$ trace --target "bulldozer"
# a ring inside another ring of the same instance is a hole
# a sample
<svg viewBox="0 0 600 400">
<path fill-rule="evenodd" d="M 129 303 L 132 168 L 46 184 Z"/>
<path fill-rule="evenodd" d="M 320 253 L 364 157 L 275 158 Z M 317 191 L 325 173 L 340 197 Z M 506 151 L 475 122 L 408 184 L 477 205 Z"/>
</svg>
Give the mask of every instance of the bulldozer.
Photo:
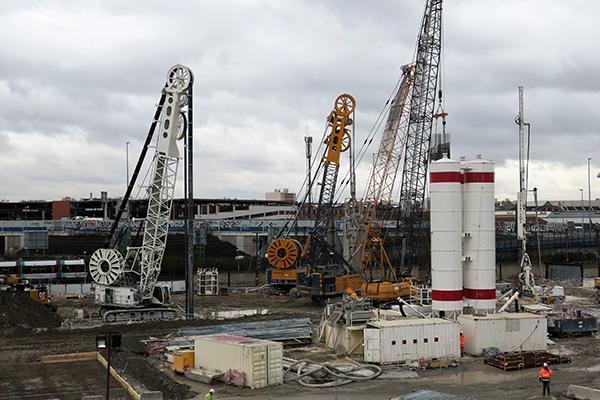
<svg viewBox="0 0 600 400">
<path fill-rule="evenodd" d="M 34 286 L 29 281 L 16 276 L 8 275 L 10 276 L 0 276 L 0 290 L 7 290 L 19 293 L 27 293 L 32 300 L 49 308 L 53 311 L 56 311 L 56 307 L 50 301 L 48 293 L 48 287 L 41 285 Z"/>
</svg>

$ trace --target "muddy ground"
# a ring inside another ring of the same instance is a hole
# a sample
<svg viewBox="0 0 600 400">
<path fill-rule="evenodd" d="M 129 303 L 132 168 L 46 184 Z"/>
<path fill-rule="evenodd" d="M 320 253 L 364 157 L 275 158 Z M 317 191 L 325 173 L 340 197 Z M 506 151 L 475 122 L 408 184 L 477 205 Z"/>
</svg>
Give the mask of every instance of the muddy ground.
<svg viewBox="0 0 600 400">
<path fill-rule="evenodd" d="M 36 361 L 43 355 L 90 351 L 95 351 L 95 336 L 110 330 L 123 334 L 123 348 L 114 356 L 115 368 L 139 390 L 163 390 L 166 399 L 189 398 L 206 391 L 208 387 L 175 376 L 166 368 L 160 369 L 161 362 L 143 355 L 146 349 L 139 341 L 151 337 L 162 337 L 173 334 L 182 326 L 224 324 L 245 321 L 286 318 L 311 317 L 316 325 L 321 316 L 322 308 L 312 305 L 308 299 L 296 299 L 271 293 L 252 292 L 226 296 L 196 297 L 196 314 L 207 316 L 209 312 L 245 309 L 268 309 L 267 314 L 232 320 L 210 320 L 206 319 L 103 325 L 94 316 L 93 299 L 52 299 L 59 308 L 58 315 L 65 319 L 61 328 L 36 329 L 18 323 L 4 324 L 0 329 L 0 382 L 8 386 L 20 384 L 22 377 L 14 373 L 15 366 L 31 371 L 29 376 L 34 378 L 39 365 Z M 418 389 L 431 389 L 483 399 L 526 399 L 539 397 L 541 389 L 536 377 L 537 370 L 506 372 L 484 365 L 482 358 L 463 359 L 458 367 L 416 373 L 396 368 L 387 367 L 384 374 L 377 380 L 354 384 L 334 389 L 308 389 L 292 383 L 261 390 L 240 389 L 222 384 L 216 385 L 217 399 L 237 399 L 246 398 L 277 399 L 385 399 Z M 556 367 L 553 383 L 553 395 L 562 399 L 569 383 L 600 388 L 600 338 L 593 336 L 580 338 L 559 340 L 549 350 L 573 357 L 573 363 Z M 586 308 L 599 315 L 600 310 L 593 302 L 593 290 L 574 288 L 567 290 L 568 301 Z M 308 357 L 321 361 L 340 359 L 335 354 L 314 346 L 304 351 L 294 349 L 287 352 L 287 356 L 298 358 Z M 76 309 L 84 309 L 93 315 L 83 320 L 75 319 Z M 176 295 L 176 303 L 183 304 L 183 296 Z"/>
</svg>

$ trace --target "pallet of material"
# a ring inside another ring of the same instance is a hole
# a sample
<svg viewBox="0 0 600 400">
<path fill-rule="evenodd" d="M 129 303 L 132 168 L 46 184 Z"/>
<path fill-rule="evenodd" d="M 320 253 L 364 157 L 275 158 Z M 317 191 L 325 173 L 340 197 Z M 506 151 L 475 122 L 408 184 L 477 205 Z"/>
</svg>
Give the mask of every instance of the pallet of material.
<svg viewBox="0 0 600 400">
<path fill-rule="evenodd" d="M 293 318 L 291 319 L 270 320 L 220 325 L 214 325 L 202 327 L 189 327 L 179 329 L 179 335 L 187 338 L 218 334 L 224 334 L 282 342 L 286 345 L 298 345 L 312 343 L 312 326 L 310 318 Z M 180 340 L 170 341 L 167 345 L 188 346 L 193 346 L 193 341 L 185 340 Z"/>
<path fill-rule="evenodd" d="M 185 371 L 184 376 L 189 379 L 203 383 L 207 384 L 211 384 L 217 380 L 221 380 L 225 374 L 218 371 L 212 371 L 206 370 L 199 368 L 192 368 Z"/>
<path fill-rule="evenodd" d="M 570 358 L 545 352 L 519 352 L 515 353 L 505 353 L 488 357 L 483 361 L 487 364 L 506 371 L 510 371 L 531 368 L 540 367 L 545 363 L 552 365 L 553 364 L 563 364 L 572 362 Z"/>
</svg>

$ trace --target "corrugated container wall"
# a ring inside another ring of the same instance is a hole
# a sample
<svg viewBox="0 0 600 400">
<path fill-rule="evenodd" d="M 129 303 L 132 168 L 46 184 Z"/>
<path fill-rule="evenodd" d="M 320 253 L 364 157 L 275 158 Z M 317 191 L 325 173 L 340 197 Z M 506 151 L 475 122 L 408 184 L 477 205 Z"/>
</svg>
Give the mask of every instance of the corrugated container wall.
<svg viewBox="0 0 600 400">
<path fill-rule="evenodd" d="M 486 348 L 495 347 L 503 352 L 524 351 L 545 351 L 547 347 L 547 321 L 545 316 L 529 313 L 502 313 L 498 314 L 489 314 L 485 316 L 465 315 L 460 316 L 458 320 L 464 333 L 465 339 L 465 352 L 475 355 L 482 354 Z"/>
<path fill-rule="evenodd" d="M 442 159 L 432 162 L 430 168 L 430 203 L 431 261 L 432 303 L 433 316 L 456 318 L 462 312 L 463 306 L 462 236 L 463 211 L 462 188 L 463 177 L 460 162 L 447 158 L 445 155 Z"/>
<path fill-rule="evenodd" d="M 463 198 L 464 260 L 463 276 L 465 307 L 470 307 L 472 314 L 483 314 L 495 311 L 496 301 L 495 278 L 495 198 L 494 175 L 494 162 L 483 160 L 479 155 L 475 160 L 463 163 L 464 173 Z"/>
<path fill-rule="evenodd" d="M 399 362 L 409 362 L 417 360 L 444 359 L 454 359 L 460 357 L 460 346 L 459 335 L 460 327 L 458 323 L 438 318 L 419 319 L 405 318 L 407 319 L 384 321 L 375 321 L 368 323 L 364 331 L 364 361 L 381 364 Z"/>
<path fill-rule="evenodd" d="M 229 369 L 240 371 L 245 374 L 245 386 L 255 389 L 271 386 L 283 383 L 283 366 L 282 362 L 283 352 L 283 347 L 281 343 L 230 335 L 210 335 L 195 337 L 195 362 L 196 368 L 219 371 L 226 374 Z"/>
</svg>

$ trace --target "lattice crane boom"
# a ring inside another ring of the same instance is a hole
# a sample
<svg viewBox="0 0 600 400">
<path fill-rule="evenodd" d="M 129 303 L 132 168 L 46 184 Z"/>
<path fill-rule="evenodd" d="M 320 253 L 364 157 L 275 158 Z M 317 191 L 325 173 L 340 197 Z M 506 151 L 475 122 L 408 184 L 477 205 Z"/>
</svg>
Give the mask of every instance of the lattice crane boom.
<svg viewBox="0 0 600 400">
<path fill-rule="evenodd" d="M 343 259 L 336 249 L 335 242 L 336 233 L 335 228 L 334 213 L 335 197 L 341 154 L 350 148 L 350 135 L 347 128 L 353 123 L 351 117 L 356 105 L 356 100 L 350 95 L 345 93 L 337 97 L 334 108 L 328 116 L 329 133 L 324 143 L 326 147 L 324 157 L 322 161 L 323 171 L 316 213 L 314 230 L 310 235 L 310 243 L 305 252 L 308 256 L 310 265 L 316 265 L 321 251 L 325 250 L 336 255 L 338 259 Z"/>
<path fill-rule="evenodd" d="M 408 123 L 410 93 L 414 82 L 415 64 L 410 64 L 403 67 L 403 74 L 401 82 L 390 107 L 384 131 L 375 157 L 372 171 L 367 186 L 359 219 L 359 234 L 355 236 L 356 243 L 352 247 L 356 255 L 360 255 L 360 265 L 367 282 L 376 279 L 374 271 L 379 270 L 379 279 L 396 281 L 396 272 L 391 263 L 383 244 L 384 240 L 382 236 L 383 221 L 389 216 L 380 211 L 381 207 L 391 207 L 394 186 L 406 143 L 406 130 Z"/>
<path fill-rule="evenodd" d="M 117 248 L 106 248 L 97 250 L 90 259 L 90 273 L 98 285 L 96 291 L 96 301 L 104 306 L 113 307 L 144 307 L 153 303 L 163 304 L 169 295 L 165 293 L 157 298 L 155 291 L 168 236 L 168 229 L 180 155 L 177 143 L 185 134 L 187 122 L 183 109 L 188 106 L 188 90 L 193 82 L 193 75 L 186 66 L 176 65 L 169 70 L 158 107 L 157 114 L 161 117 L 153 122 L 136 170 L 142 163 L 154 131 L 158 127 L 158 135 L 149 184 L 147 188 L 148 199 L 147 214 L 143 224 L 142 246 L 128 247 L 124 258 Z M 135 183 L 135 178 L 132 178 L 127 191 L 128 196 Z M 115 318 L 120 318 L 117 311 L 110 315 Z M 111 230 L 111 237 L 116 227 L 116 223 Z"/>
<path fill-rule="evenodd" d="M 400 212 L 398 219 L 398 237 L 401 241 L 399 273 L 403 275 L 409 275 L 412 267 L 412 262 L 416 252 L 416 232 L 421 227 L 423 212 L 433 118 L 434 113 L 441 51 L 442 13 L 442 0 L 427 0 L 417 44 L 417 51 L 415 65 L 415 75 L 411 98 L 407 137 L 399 200 Z"/>
<path fill-rule="evenodd" d="M 349 94 L 342 94 L 336 98 L 334 108 L 327 117 L 328 132 L 324 143 L 325 149 L 321 166 L 323 170 L 315 216 L 315 223 L 303 246 L 297 241 L 286 237 L 276 239 L 267 247 L 267 257 L 272 267 L 279 269 L 285 269 L 293 267 L 299 262 L 309 266 L 318 264 L 323 253 L 326 253 L 334 258 L 346 268 L 347 263 L 336 248 L 335 241 L 336 236 L 334 215 L 335 197 L 341 153 L 349 149 L 351 138 L 347 128 L 352 124 L 351 116 L 356 106 L 356 100 Z M 316 177 L 320 169 L 315 172 Z"/>
</svg>

